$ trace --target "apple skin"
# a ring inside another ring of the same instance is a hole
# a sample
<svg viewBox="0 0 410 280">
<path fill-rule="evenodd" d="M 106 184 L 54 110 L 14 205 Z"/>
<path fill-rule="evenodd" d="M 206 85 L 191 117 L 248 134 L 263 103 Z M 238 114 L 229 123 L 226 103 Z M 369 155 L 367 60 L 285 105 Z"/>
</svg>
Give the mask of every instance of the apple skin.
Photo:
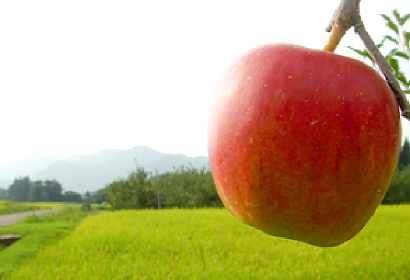
<svg viewBox="0 0 410 280">
<path fill-rule="evenodd" d="M 274 44 L 257 47 L 247 52 L 232 64 L 220 83 L 210 111 L 208 123 L 208 148 L 210 167 L 219 196 L 231 213 L 243 222 L 257 228 L 270 235 L 296 240 L 323 247 L 336 246 L 352 238 L 363 228 L 381 202 L 387 190 L 397 164 L 400 150 L 401 128 L 399 108 L 394 95 L 385 81 L 375 70 L 360 61 L 325 51 L 287 44 Z"/>
</svg>

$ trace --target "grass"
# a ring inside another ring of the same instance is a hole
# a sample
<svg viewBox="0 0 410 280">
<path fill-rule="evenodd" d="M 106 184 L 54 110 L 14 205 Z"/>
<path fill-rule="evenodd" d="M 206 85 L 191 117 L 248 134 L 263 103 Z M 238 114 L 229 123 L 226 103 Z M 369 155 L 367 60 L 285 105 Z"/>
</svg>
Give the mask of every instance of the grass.
<svg viewBox="0 0 410 280">
<path fill-rule="evenodd" d="M 40 216 L 32 216 L 23 221 L 11 226 L 0 229 L 0 235 L 10 233 L 21 235 L 22 239 L 16 242 L 12 246 L 5 248 L 0 248 L 0 274 L 4 277 L 14 269 L 22 264 L 27 260 L 33 259 L 38 251 L 40 251 L 48 245 L 53 244 L 67 236 L 71 233 L 80 222 L 87 215 L 83 212 L 79 211 L 74 211 L 70 207 L 55 214 Z"/>
<path fill-rule="evenodd" d="M 68 206 L 74 209 L 81 209 L 82 204 L 67 204 L 55 202 L 32 202 L 18 203 L 20 202 L 11 203 L 8 201 L 0 201 L 0 215 L 5 215 L 20 212 L 45 209 L 63 209 Z M 91 209 L 106 210 L 111 210 L 111 205 L 102 206 L 98 204 L 91 204 Z"/>
<path fill-rule="evenodd" d="M 403 279 L 410 279 L 410 204 L 397 206 L 381 206 L 365 228 L 353 239 L 337 247 L 329 248 L 321 248 L 290 240 L 272 237 L 241 223 L 224 209 L 119 211 L 90 216 L 70 235 L 62 241 L 39 252 L 35 259 L 14 270 L 10 276 L 3 279 L 166 279 Z"/>
<path fill-rule="evenodd" d="M 0 201 L 0 215 L 13 214 L 11 213 L 30 211 L 34 210 L 47 209 L 55 209 L 53 208 L 63 209 L 65 206 L 61 203 L 44 203 L 46 202 L 39 203 L 11 203 L 8 201 Z"/>
</svg>

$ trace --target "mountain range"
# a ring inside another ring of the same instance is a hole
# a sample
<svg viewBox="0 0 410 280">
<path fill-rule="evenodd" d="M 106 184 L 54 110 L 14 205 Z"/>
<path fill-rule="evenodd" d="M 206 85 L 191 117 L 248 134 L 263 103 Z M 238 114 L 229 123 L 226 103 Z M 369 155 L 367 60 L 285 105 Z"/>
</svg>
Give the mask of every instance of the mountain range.
<svg viewBox="0 0 410 280">
<path fill-rule="evenodd" d="M 124 150 L 118 149 L 105 149 L 95 154 L 85 155 L 76 154 L 63 160 L 49 156 L 38 156 L 23 160 L 4 164 L 0 164 L 0 188 L 7 189 L 12 183 L 15 178 L 29 176 L 32 181 L 39 180 L 48 180 L 55 179 L 62 184 L 64 191 L 74 191 L 82 194 L 88 191 L 92 192 L 104 187 L 106 185 L 119 178 L 126 178 L 132 171 L 136 170 L 137 165 L 144 168 L 146 171 L 162 173 L 170 171 L 183 165 L 188 167 L 190 162 L 194 168 L 201 169 L 204 167 L 209 171 L 208 158 L 203 156 L 194 157 L 190 157 L 180 154 L 171 154 L 160 152 L 145 146 L 138 146 L 133 148 Z"/>
</svg>

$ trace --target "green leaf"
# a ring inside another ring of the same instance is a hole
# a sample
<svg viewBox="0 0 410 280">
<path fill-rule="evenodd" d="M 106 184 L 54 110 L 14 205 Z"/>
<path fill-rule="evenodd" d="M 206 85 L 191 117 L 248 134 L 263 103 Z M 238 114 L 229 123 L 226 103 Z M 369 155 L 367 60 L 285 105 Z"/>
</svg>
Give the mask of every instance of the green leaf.
<svg viewBox="0 0 410 280">
<path fill-rule="evenodd" d="M 391 22 L 392 21 L 389 16 L 385 15 L 386 14 L 381 14 L 381 15 L 386 21 Z"/>
<path fill-rule="evenodd" d="M 382 17 L 387 21 L 386 26 L 387 26 L 391 29 L 397 34 L 399 34 L 398 28 L 396 24 L 386 15 L 385 14 L 381 14 Z"/>
<path fill-rule="evenodd" d="M 404 42 L 406 46 L 409 46 L 410 38 L 410 32 L 403 31 L 403 35 L 405 42 Z"/>
<path fill-rule="evenodd" d="M 395 56 L 398 56 L 406 59 L 409 60 L 409 55 L 403 52 L 399 51 L 398 50 L 395 54 Z"/>
<path fill-rule="evenodd" d="M 397 59 L 393 58 L 390 56 L 389 55 L 387 61 L 388 59 L 389 64 L 393 69 L 395 72 L 395 74 L 396 76 L 399 72 L 399 64 Z"/>
<path fill-rule="evenodd" d="M 390 22 L 386 25 L 397 34 L 399 34 L 399 31 L 397 25 L 392 22 Z"/>
<path fill-rule="evenodd" d="M 390 51 L 386 56 L 386 59 L 390 59 L 389 58 L 395 55 L 398 50 L 398 48 L 395 48 L 391 50 Z"/>
<path fill-rule="evenodd" d="M 398 45 L 399 45 L 399 44 L 398 40 L 397 40 L 391 36 L 390 35 L 386 35 L 385 34 L 384 39 L 386 39 Z"/>
<path fill-rule="evenodd" d="M 346 47 L 352 50 L 363 57 L 366 58 L 370 59 L 375 66 L 375 62 L 373 58 L 368 52 L 367 50 L 362 50 L 364 51 L 357 49 L 356 49 L 350 46 Z"/>
<path fill-rule="evenodd" d="M 406 15 L 399 20 L 399 25 L 402 26 L 403 26 L 410 17 L 410 13 Z"/>
<path fill-rule="evenodd" d="M 387 38 L 383 38 L 381 42 L 380 43 L 376 45 L 379 50 L 382 46 L 383 46 L 386 39 Z"/>
<path fill-rule="evenodd" d="M 375 62 L 372 56 L 371 56 L 367 50 L 364 51 L 365 57 L 366 57 L 371 60 L 374 65 L 375 65 Z"/>
<path fill-rule="evenodd" d="M 397 79 L 407 86 L 407 82 L 406 77 L 402 74 L 404 73 L 399 72 L 401 73 L 399 73 L 396 75 Z"/>
<path fill-rule="evenodd" d="M 358 49 L 356 49 L 350 46 L 346 47 L 352 50 L 358 54 L 364 57 L 365 57 L 364 52 Z"/>
<path fill-rule="evenodd" d="M 401 18 L 399 12 L 398 14 L 398 10 L 396 9 L 394 9 L 393 13 L 395 17 L 397 22 L 399 22 Z"/>
</svg>

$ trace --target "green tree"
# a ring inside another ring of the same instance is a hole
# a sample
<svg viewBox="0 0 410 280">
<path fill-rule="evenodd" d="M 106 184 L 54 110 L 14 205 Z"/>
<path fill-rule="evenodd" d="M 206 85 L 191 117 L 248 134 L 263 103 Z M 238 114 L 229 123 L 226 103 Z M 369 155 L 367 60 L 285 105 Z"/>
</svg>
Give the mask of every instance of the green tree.
<svg viewBox="0 0 410 280">
<path fill-rule="evenodd" d="M 207 171 L 205 167 L 200 170 L 193 168 L 191 164 L 186 169 L 183 165 L 179 169 L 174 168 L 174 172 L 169 172 L 159 175 L 154 176 L 151 180 L 154 186 L 154 190 L 162 193 L 160 194 L 165 194 L 163 199 L 165 203 L 170 206 L 187 207 L 222 206 L 222 203 L 219 197 L 210 171 Z"/>
<path fill-rule="evenodd" d="M 73 202 L 78 203 L 82 202 L 82 198 L 80 194 L 76 192 L 70 191 L 66 191 L 63 195 L 62 197 L 64 202 Z"/>
<path fill-rule="evenodd" d="M 404 169 L 406 167 L 410 164 L 410 144 L 408 139 L 406 136 L 404 143 L 404 144 L 401 150 L 399 159 L 399 163 L 398 165 L 400 170 Z"/>
<path fill-rule="evenodd" d="M 148 173 L 142 168 L 137 168 L 137 170 L 133 172 L 129 175 L 127 180 L 121 179 L 115 181 L 108 186 L 107 185 L 108 201 L 112 206 L 114 210 L 123 209 L 138 209 L 145 208 L 149 199 L 148 192 Z"/>
<path fill-rule="evenodd" d="M 48 201 L 53 202 L 60 202 L 64 199 L 62 197 L 62 193 L 63 189 L 62 186 L 57 180 L 53 179 L 54 180 L 46 180 L 45 183 L 46 188 L 48 192 Z"/>
<path fill-rule="evenodd" d="M 97 192 L 91 197 L 92 203 L 99 204 L 103 203 L 101 202 L 106 202 L 106 199 L 108 195 L 106 187 L 101 189 L 97 190 Z"/>
<path fill-rule="evenodd" d="M 44 195 L 44 188 L 43 181 L 39 180 L 34 182 L 33 182 L 30 189 L 29 201 L 34 202 L 41 202 L 46 201 Z"/>
<path fill-rule="evenodd" d="M 27 202 L 29 198 L 31 186 L 31 181 L 28 175 L 27 177 L 21 178 L 23 177 L 15 178 L 13 184 L 10 186 L 8 191 L 10 195 L 12 201 L 21 202 Z"/>
<path fill-rule="evenodd" d="M 62 190 L 62 186 L 57 180 L 53 179 L 54 180 L 48 180 L 44 181 L 44 184 L 38 185 L 37 188 L 36 192 L 40 193 L 40 189 L 42 190 L 41 193 L 41 200 L 37 200 L 39 201 L 52 202 L 62 202 L 63 200 Z"/>
<path fill-rule="evenodd" d="M 127 209 L 154 208 L 158 208 L 158 192 L 161 196 L 161 207 L 188 207 L 219 206 L 223 205 L 219 197 L 215 187 L 211 172 L 207 171 L 205 167 L 201 170 L 196 170 L 191 163 L 189 167 L 174 168 L 174 172 L 168 172 L 161 174 L 152 175 L 145 172 L 143 168 L 137 168 L 137 171 L 130 174 L 127 180 L 121 179 L 115 181 L 106 187 L 108 195 L 107 200 L 112 205 L 114 209 Z"/>
</svg>

